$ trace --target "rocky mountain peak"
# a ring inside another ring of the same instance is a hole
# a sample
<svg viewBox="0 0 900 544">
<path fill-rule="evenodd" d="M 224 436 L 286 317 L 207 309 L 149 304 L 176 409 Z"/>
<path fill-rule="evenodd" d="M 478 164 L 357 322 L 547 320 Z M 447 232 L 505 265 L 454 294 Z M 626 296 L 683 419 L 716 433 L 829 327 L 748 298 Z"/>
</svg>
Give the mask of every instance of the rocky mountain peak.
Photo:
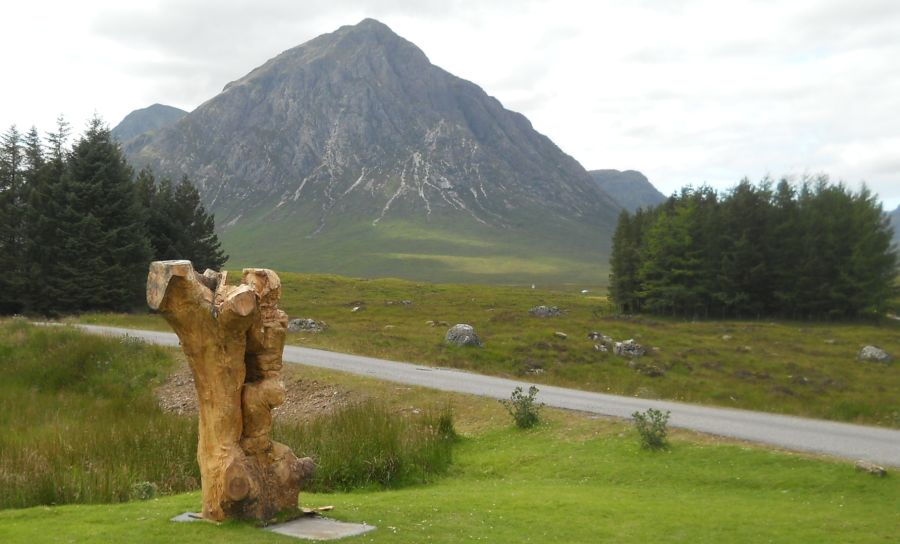
<svg viewBox="0 0 900 544">
<path fill-rule="evenodd" d="M 439 225 L 509 238 L 576 240 L 575 232 L 606 233 L 585 244 L 595 247 L 607 244 L 619 207 L 596 185 L 583 167 L 535 129 L 523 115 L 509 110 L 476 85 L 434 66 L 419 48 L 379 22 L 368 18 L 355 25 L 342 27 L 284 52 L 234 82 L 176 124 L 125 148 L 137 165 L 148 164 L 176 178 L 185 173 L 195 181 L 208 207 L 215 213 L 227 243 L 229 229 L 282 223 L 291 225 L 293 235 L 303 239 L 339 234 L 351 223 L 377 229 L 393 221 L 427 230 Z"/>
</svg>

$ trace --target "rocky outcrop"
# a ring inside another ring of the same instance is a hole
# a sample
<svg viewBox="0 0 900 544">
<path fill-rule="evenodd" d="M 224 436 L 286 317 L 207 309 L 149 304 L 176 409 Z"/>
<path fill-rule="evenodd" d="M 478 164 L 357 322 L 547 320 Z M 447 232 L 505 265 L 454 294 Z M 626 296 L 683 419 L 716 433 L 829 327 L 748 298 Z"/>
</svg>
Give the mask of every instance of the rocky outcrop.
<svg viewBox="0 0 900 544">
<path fill-rule="evenodd" d="M 311 318 L 293 318 L 288 323 L 288 332 L 308 332 L 317 333 L 322 332 L 327 328 L 327 324 L 325 322 L 316 320 Z"/>
<path fill-rule="evenodd" d="M 446 343 L 459 346 L 473 346 L 480 347 L 483 345 L 472 326 L 467 324 L 456 324 L 447 331 L 445 338 Z"/>
<path fill-rule="evenodd" d="M 536 317 L 556 317 L 562 314 L 561 310 L 556 306 L 550 306 L 541 305 L 533 307 L 529 310 L 529 314 Z"/>
<path fill-rule="evenodd" d="M 622 342 L 616 342 L 614 346 L 614 353 L 619 356 L 632 357 L 642 357 L 646 352 L 645 348 L 631 339 L 629 339 Z"/>
<path fill-rule="evenodd" d="M 889 363 L 892 361 L 892 357 L 884 350 L 872 345 L 866 345 L 858 351 L 857 358 L 858 360 L 863 361 L 883 363 Z"/>
</svg>

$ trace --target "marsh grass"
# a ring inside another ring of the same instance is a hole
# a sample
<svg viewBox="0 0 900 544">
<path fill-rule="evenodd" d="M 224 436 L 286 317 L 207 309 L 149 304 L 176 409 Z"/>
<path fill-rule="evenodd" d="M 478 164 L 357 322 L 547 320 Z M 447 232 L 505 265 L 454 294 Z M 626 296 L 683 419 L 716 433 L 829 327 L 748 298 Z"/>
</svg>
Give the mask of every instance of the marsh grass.
<svg viewBox="0 0 900 544">
<path fill-rule="evenodd" d="M 0 508 L 48 504 L 117 502 L 128 500 L 136 483 L 153 482 L 162 494 L 196 490 L 200 477 L 194 459 L 196 432 L 194 422 L 161 413 L 149 391 L 163 377 L 172 360 L 167 350 L 129 340 L 94 337 L 64 328 L 36 328 L 17 321 L 0 325 L 0 431 Z"/>
<path fill-rule="evenodd" d="M 164 413 L 158 406 L 151 389 L 164 378 L 173 361 L 172 351 L 137 341 L 93 336 L 63 327 L 36 328 L 19 320 L 0 324 L 0 509 L 52 504 L 121 502 L 135 498 L 137 488 L 155 487 L 154 494 L 170 494 L 199 489 L 199 472 L 195 459 L 197 439 L 195 419 Z M 425 412 L 412 418 L 397 414 L 371 400 L 316 419 L 308 425 L 279 425 L 278 434 L 302 455 L 313 455 L 321 465 L 314 484 L 318 489 L 341 490 L 372 486 L 391 487 L 424 482 L 444 471 L 450 463 L 452 442 L 441 430 L 441 420 L 450 417 L 446 412 Z"/>
<path fill-rule="evenodd" d="M 399 415 L 382 402 L 369 399 L 348 405 L 331 414 L 319 417 L 306 424 L 284 424 L 276 426 L 275 439 L 290 445 L 299 456 L 310 456 L 317 462 L 316 473 L 306 489 L 319 492 L 346 491 L 357 488 L 386 488 L 426 482 L 445 472 L 452 460 L 452 447 L 456 437 L 450 412 L 427 410 L 418 414 Z"/>
</svg>

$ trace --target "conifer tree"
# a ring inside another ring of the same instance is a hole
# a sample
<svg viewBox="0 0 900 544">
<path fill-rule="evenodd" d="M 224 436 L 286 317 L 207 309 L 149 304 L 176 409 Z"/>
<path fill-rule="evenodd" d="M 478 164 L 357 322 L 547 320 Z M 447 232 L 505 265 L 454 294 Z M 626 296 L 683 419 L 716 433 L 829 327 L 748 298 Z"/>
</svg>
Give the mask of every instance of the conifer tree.
<svg viewBox="0 0 900 544">
<path fill-rule="evenodd" d="M 53 252 L 51 262 L 45 260 L 35 263 L 45 288 L 42 299 L 35 301 L 35 309 L 45 312 L 76 312 L 94 310 L 127 310 L 140 305 L 143 295 L 147 266 L 151 258 L 141 209 L 139 205 L 131 171 L 105 125 L 95 116 L 64 161 L 57 145 L 58 139 L 51 137 L 51 165 L 62 160 L 62 172 L 57 180 L 54 171 L 35 202 L 39 218 L 43 223 L 38 230 Z"/>
<path fill-rule="evenodd" d="M 77 224 L 84 236 L 82 243 L 95 252 L 87 255 L 87 268 L 94 265 L 101 266 L 102 275 L 95 272 L 92 276 L 102 278 L 102 285 L 79 309 L 95 308 L 100 309 L 127 310 L 142 304 L 148 264 L 152 257 L 147 239 L 143 214 L 132 178 L 133 174 L 109 129 L 96 117 L 90 121 L 87 132 L 74 146 L 67 167 L 67 177 L 72 186 L 72 208 L 81 211 L 82 217 Z M 96 280 L 84 278 L 86 287 L 91 288 Z"/>
<path fill-rule="evenodd" d="M 639 285 L 637 274 L 637 268 L 639 261 L 637 253 L 639 248 L 634 239 L 634 220 L 625 208 L 620 213 L 612 242 L 612 249 L 610 259 L 609 291 L 612 298 L 619 307 L 620 311 L 627 313 L 638 311 L 637 296 Z"/>
<path fill-rule="evenodd" d="M 24 296 L 22 289 L 24 282 L 23 251 L 22 209 L 24 189 L 23 170 L 24 161 L 21 135 L 14 124 L 0 138 L 0 272 L 0 314 L 18 313 L 24 309 Z"/>
<path fill-rule="evenodd" d="M 138 175 L 137 180 L 138 192 L 145 208 L 148 235 L 155 260 L 190 259 L 198 270 L 211 269 L 218 270 L 223 267 L 228 258 L 221 249 L 221 244 L 215 232 L 214 217 L 206 211 L 200 199 L 199 193 L 186 176 L 175 187 L 167 177 L 157 183 L 152 172 L 144 168 Z"/>
<path fill-rule="evenodd" d="M 181 235 L 181 253 L 188 259 L 192 261 L 197 269 L 202 270 L 209 268 L 218 270 L 227 262 L 228 257 L 221 248 L 221 244 L 215 232 L 214 217 L 205 210 L 198 191 L 185 175 L 174 191 L 174 209 Z"/>
<path fill-rule="evenodd" d="M 48 153 L 43 153 L 41 142 L 34 127 L 26 136 L 26 155 L 28 167 L 25 175 L 28 187 L 24 207 L 24 227 L 25 231 L 24 256 L 25 275 L 28 280 L 25 289 L 26 307 L 28 311 L 46 315 L 56 313 L 57 301 L 64 287 L 59 268 L 60 261 L 56 258 L 70 233 L 64 230 L 58 220 L 63 203 L 57 200 L 66 192 L 61 187 L 67 154 L 66 148 L 69 131 L 68 124 L 61 115 L 57 120 L 56 132 L 47 133 Z"/>
<path fill-rule="evenodd" d="M 772 222 L 770 232 L 771 265 L 770 282 L 773 312 L 789 317 L 797 317 L 799 300 L 797 291 L 798 275 L 800 273 L 802 248 L 802 236 L 796 191 L 787 179 L 780 179 L 773 196 Z"/>
<path fill-rule="evenodd" d="M 755 186 L 745 179 L 719 200 L 714 190 L 686 188 L 638 222 L 639 214 L 621 216 L 614 238 L 610 294 L 623 311 L 645 310 L 676 315 L 762 316 L 775 314 L 791 317 L 818 318 L 842 318 L 882 312 L 896 292 L 894 284 L 899 258 L 891 245 L 892 231 L 877 199 L 865 188 L 855 194 L 841 184 L 831 184 L 825 175 L 813 180 L 806 179 L 798 192 L 784 179 L 773 192 L 769 178 Z M 635 230 L 642 231 L 636 238 L 630 238 Z M 636 267 L 637 279 L 629 272 Z"/>
</svg>

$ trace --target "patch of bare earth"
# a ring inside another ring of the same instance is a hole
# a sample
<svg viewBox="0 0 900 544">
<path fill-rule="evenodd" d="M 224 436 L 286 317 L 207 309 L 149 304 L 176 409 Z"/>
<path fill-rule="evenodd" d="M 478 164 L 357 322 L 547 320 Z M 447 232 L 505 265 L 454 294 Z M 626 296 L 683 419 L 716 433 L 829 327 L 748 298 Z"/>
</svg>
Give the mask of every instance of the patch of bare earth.
<svg viewBox="0 0 900 544">
<path fill-rule="evenodd" d="M 300 369 L 287 365 L 282 369 L 282 378 L 286 391 L 284 404 L 272 410 L 276 420 L 304 422 L 334 411 L 339 408 L 365 399 L 367 395 L 345 389 L 338 385 L 323 383 L 314 380 L 304 379 Z M 155 393 L 159 404 L 163 410 L 179 415 L 192 416 L 197 414 L 198 404 L 192 373 L 183 357 L 179 357 L 178 365 L 163 384 L 156 388 Z"/>
</svg>

